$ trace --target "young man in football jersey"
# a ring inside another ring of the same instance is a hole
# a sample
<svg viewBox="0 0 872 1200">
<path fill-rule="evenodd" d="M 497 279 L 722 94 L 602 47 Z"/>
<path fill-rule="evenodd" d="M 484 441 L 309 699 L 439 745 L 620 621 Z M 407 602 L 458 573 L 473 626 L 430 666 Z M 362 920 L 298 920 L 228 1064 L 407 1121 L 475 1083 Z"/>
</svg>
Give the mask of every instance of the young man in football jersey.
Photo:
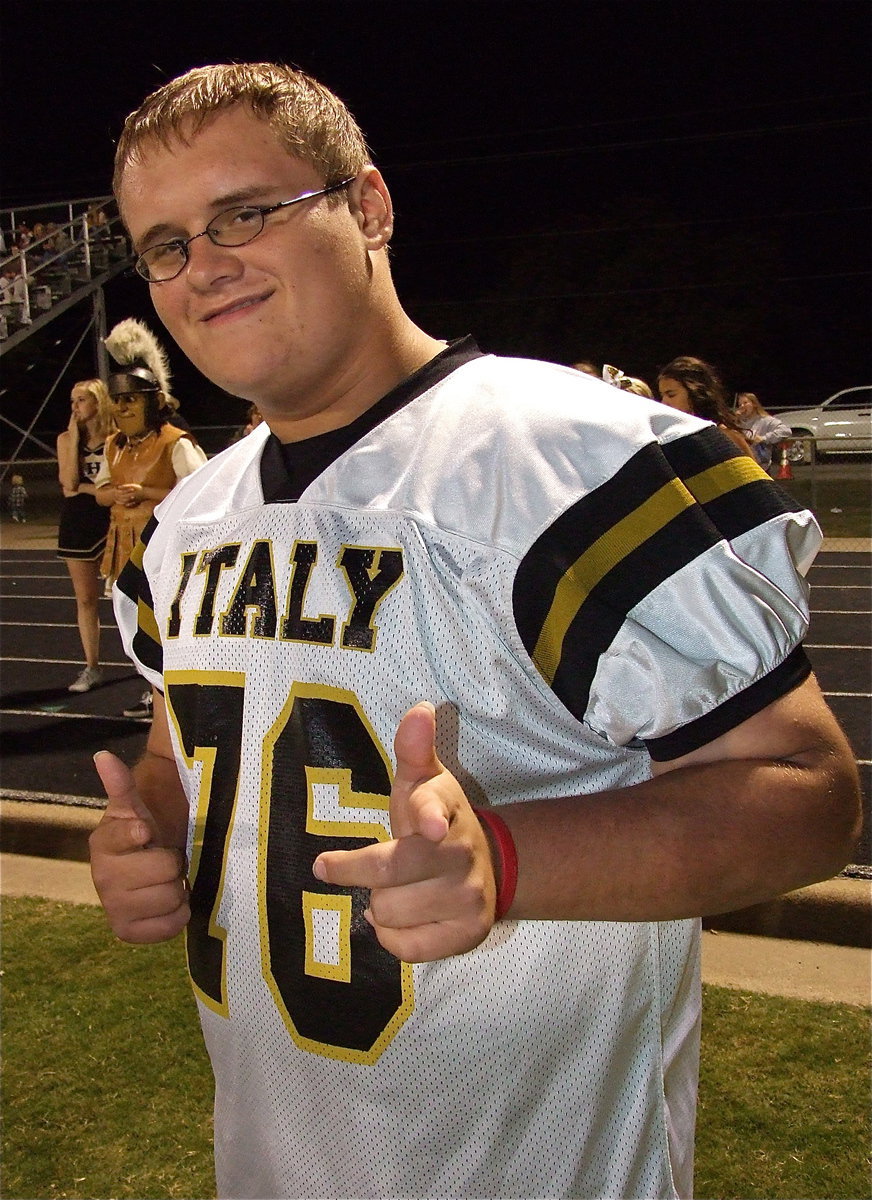
<svg viewBox="0 0 872 1200">
<path fill-rule="evenodd" d="M 805 573 L 821 540 L 817 526 L 709 424 L 562 367 L 483 355 L 469 338 L 448 346 L 414 326 L 397 300 L 387 259 L 393 218 L 389 193 L 344 105 L 317 82 L 286 68 L 260 64 L 201 68 L 167 84 L 128 119 L 116 156 L 116 193 L 157 312 L 186 355 L 218 385 L 258 405 L 265 423 L 177 487 L 156 513 L 115 592 L 127 650 L 155 689 L 154 718 L 145 757 L 132 771 L 107 752 L 96 756 L 110 802 L 91 843 L 94 880 L 115 932 L 131 942 L 161 941 L 186 929 L 189 967 L 216 1079 L 215 1134 L 219 1195 L 230 1197 L 670 1197 L 690 1194 L 698 1045 L 700 915 L 734 909 L 835 873 L 849 856 L 859 810 L 853 756 L 817 688 L 800 645 L 807 625 Z"/>
</svg>

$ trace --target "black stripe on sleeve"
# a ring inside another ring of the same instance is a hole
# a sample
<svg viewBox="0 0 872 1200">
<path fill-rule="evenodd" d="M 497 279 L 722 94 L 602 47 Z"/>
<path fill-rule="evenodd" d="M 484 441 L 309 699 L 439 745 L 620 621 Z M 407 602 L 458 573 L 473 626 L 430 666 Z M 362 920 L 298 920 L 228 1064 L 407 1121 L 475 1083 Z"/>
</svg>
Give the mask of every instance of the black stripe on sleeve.
<svg viewBox="0 0 872 1200">
<path fill-rule="evenodd" d="M 144 552 L 158 524 L 157 519 L 152 517 L 144 529 L 140 539 L 120 574 L 116 585 L 126 598 L 137 606 L 137 629 L 132 642 L 132 650 L 143 665 L 159 673 L 163 671 L 163 652 L 154 612 L 154 604 L 147 577 L 142 566 Z"/>
<path fill-rule="evenodd" d="M 802 646 L 798 646 L 771 672 L 699 719 L 671 733 L 646 742 L 646 747 L 653 760 L 663 762 L 678 758 L 693 751 L 723 735 L 805 681 L 811 673 L 811 666 Z"/>
<path fill-rule="evenodd" d="M 632 609 L 663 582 L 723 540 L 734 538 L 798 507 L 769 481 L 760 468 L 714 427 L 706 427 L 664 447 L 654 442 L 640 449 L 613 477 L 564 511 L 536 541 L 520 563 L 512 590 L 516 627 L 539 672 L 560 699 L 579 719 L 583 718 L 600 656 L 610 645 Z"/>
<path fill-rule="evenodd" d="M 572 620 L 563 643 L 559 663 L 552 679 L 552 688 L 566 706 L 580 719 L 587 707 L 590 689 L 601 655 L 613 641 L 626 620 L 627 614 L 655 587 L 719 541 L 718 532 L 711 526 L 698 506 L 691 506 L 631 551 L 595 586 Z"/>
<path fill-rule="evenodd" d="M 742 451 L 714 425 L 709 425 L 693 433 L 662 444 L 662 452 L 676 475 L 685 479 L 696 475 L 731 458 L 746 458 Z"/>
<path fill-rule="evenodd" d="M 674 478 L 674 473 L 657 445 L 653 443 L 639 451 L 611 478 L 557 517 L 532 546 L 523 559 L 516 574 L 513 593 L 514 611 L 517 627 L 528 652 L 533 651 L 552 604 L 558 585 L 576 561 L 601 538 L 607 538 L 616 523 L 650 499 L 653 492 Z"/>
<path fill-rule="evenodd" d="M 733 469 L 746 468 L 750 460 L 715 427 L 707 427 L 693 434 L 663 446 L 663 452 L 678 477 L 684 481 L 725 539 L 732 540 L 773 518 L 786 513 L 803 511 L 803 506 L 779 486 L 760 468 L 756 473 L 758 478 L 752 478 L 739 487 L 729 488 L 705 487 L 703 473 L 717 469 L 723 474 L 730 469 L 720 465 L 731 461 Z"/>
</svg>

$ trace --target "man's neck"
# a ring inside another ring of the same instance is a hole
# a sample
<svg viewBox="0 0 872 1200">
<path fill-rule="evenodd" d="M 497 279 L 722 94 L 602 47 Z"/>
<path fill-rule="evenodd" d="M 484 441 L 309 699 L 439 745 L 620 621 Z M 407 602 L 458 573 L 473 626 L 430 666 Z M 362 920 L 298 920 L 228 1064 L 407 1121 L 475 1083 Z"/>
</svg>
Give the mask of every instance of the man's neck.
<svg viewBox="0 0 872 1200">
<path fill-rule="evenodd" d="M 301 441 L 350 424 L 411 375 L 444 350 L 447 343 L 432 338 L 408 320 L 392 337 L 383 337 L 378 353 L 373 353 L 370 345 L 363 361 L 346 366 L 328 386 L 329 402 L 322 399 L 307 412 L 299 411 L 289 417 L 286 412 L 271 410 L 269 403 L 261 403 L 260 407 L 271 430 L 284 443 Z"/>
</svg>

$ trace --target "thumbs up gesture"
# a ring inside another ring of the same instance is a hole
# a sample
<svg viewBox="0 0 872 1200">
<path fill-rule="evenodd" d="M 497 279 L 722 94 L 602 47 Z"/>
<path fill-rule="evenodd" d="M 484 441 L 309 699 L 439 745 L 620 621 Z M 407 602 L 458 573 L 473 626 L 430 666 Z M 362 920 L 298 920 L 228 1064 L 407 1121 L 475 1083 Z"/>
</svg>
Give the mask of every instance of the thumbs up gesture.
<svg viewBox="0 0 872 1200">
<path fill-rule="evenodd" d="M 356 850 L 324 852 L 314 861 L 314 875 L 328 883 L 372 889 L 367 916 L 381 944 L 396 957 L 407 962 L 430 961 L 471 950 L 487 937 L 494 920 L 496 889 L 488 840 L 459 783 L 438 759 L 435 749 L 435 709 L 425 702 L 410 709 L 399 724 L 395 738 L 396 770 L 390 803 L 392 839 Z"/>
<path fill-rule="evenodd" d="M 139 795 L 134 775 L 121 760 L 106 750 L 95 755 L 95 766 L 107 793 L 108 801 L 103 818 L 89 838 L 92 879 L 112 929 L 121 940 L 137 943 L 158 942 L 172 938 L 186 925 L 190 917 L 184 855 L 179 848 L 161 846 L 156 822 Z"/>
</svg>

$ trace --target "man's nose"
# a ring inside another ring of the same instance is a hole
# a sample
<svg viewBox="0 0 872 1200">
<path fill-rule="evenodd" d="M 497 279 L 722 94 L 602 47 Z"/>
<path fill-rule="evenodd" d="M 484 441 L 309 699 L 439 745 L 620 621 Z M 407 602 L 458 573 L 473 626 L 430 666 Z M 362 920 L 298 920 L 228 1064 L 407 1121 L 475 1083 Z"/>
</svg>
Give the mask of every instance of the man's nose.
<svg viewBox="0 0 872 1200">
<path fill-rule="evenodd" d="M 188 259 L 184 271 L 193 286 L 210 286 L 221 279 L 238 277 L 243 269 L 243 264 L 238 252 L 242 247 L 229 247 L 216 244 L 208 236 L 198 235 L 188 246 Z"/>
</svg>

